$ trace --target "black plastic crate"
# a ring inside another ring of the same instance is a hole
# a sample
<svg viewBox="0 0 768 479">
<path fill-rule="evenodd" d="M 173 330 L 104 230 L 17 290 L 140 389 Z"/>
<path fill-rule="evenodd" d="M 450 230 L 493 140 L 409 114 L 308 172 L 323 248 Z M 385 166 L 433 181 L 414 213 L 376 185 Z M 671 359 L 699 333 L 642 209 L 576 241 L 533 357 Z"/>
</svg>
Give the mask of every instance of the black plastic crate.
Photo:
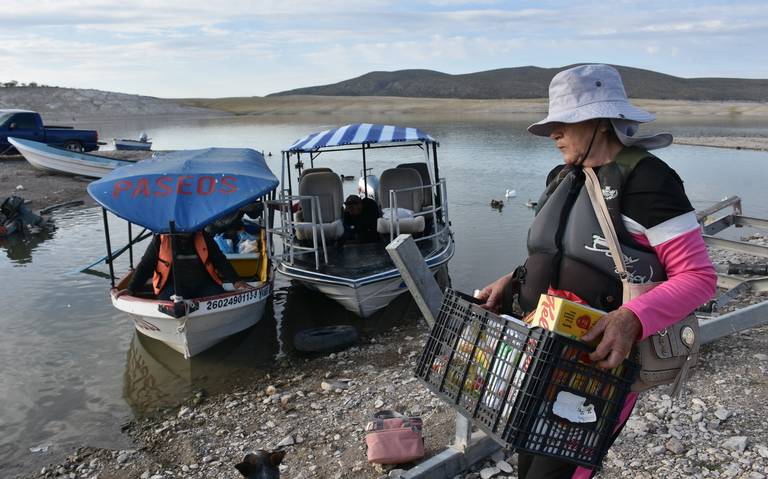
<svg viewBox="0 0 768 479">
<path fill-rule="evenodd" d="M 602 370 L 591 365 L 588 357 L 591 347 L 541 328 L 530 328 L 520 320 L 500 316 L 480 308 L 472 297 L 447 289 L 439 315 L 417 366 L 416 374 L 430 389 L 505 447 L 555 457 L 589 467 L 599 467 L 606 452 L 624 402 L 637 373 L 637 365 L 629 360 L 613 370 Z"/>
</svg>

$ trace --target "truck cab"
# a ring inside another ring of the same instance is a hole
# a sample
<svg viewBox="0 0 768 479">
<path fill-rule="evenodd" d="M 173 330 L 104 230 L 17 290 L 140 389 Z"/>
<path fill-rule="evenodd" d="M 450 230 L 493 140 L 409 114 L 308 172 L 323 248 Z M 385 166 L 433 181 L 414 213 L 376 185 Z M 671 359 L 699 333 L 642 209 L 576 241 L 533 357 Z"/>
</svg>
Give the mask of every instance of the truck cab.
<svg viewBox="0 0 768 479">
<path fill-rule="evenodd" d="M 14 110 L 0 110 L 0 154 L 6 154 L 14 150 L 8 141 L 8 137 L 24 139 L 45 143 L 52 146 L 65 148 L 77 151 L 92 151 L 98 149 L 98 133 L 93 130 L 76 130 L 71 127 L 53 126 L 45 126 L 39 113 L 32 111 L 12 109 Z"/>
</svg>

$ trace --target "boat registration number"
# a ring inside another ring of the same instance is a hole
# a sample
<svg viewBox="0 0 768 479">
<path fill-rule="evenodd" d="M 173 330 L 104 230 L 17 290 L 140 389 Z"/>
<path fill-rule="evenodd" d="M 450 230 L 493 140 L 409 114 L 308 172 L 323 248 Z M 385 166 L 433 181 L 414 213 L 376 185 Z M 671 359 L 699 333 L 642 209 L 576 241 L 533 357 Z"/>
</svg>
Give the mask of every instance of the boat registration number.
<svg viewBox="0 0 768 479">
<path fill-rule="evenodd" d="M 246 291 L 241 294 L 231 296 L 224 298 L 206 301 L 204 304 L 204 310 L 213 310 L 220 309 L 249 302 L 256 300 L 260 301 L 268 296 L 270 292 L 270 286 L 266 286 L 259 289 Z"/>
</svg>

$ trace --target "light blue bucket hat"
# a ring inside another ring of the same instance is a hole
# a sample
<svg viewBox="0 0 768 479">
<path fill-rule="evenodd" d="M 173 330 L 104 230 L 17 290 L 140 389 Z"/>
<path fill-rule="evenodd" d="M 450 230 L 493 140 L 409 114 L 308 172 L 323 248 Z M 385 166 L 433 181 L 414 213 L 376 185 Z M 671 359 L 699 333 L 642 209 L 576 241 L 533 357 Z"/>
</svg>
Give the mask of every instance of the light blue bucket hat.
<svg viewBox="0 0 768 479">
<path fill-rule="evenodd" d="M 654 115 L 631 104 L 626 94 L 619 72 L 613 67 L 603 64 L 592 64 L 574 67 L 560 72 L 553 77 L 549 87 L 549 110 L 546 118 L 529 126 L 527 131 L 538 136 L 549 136 L 554 123 L 575 123 L 597 118 L 609 118 L 620 142 L 626 146 L 635 146 L 649 150 L 667 146 L 672 143 L 672 135 L 667 133 L 645 136 L 637 135 L 639 124 L 656 120 Z"/>
</svg>

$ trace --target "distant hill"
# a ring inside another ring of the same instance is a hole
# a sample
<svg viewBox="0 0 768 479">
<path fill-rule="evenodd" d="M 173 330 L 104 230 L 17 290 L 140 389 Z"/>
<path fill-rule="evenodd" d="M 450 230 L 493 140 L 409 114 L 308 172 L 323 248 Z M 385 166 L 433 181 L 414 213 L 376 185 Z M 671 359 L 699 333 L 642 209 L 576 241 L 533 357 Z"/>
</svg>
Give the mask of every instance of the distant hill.
<svg viewBox="0 0 768 479">
<path fill-rule="evenodd" d="M 468 74 L 453 75 L 431 70 L 403 70 L 391 72 L 371 72 L 358 77 L 333 84 L 295 89 L 276 93 L 269 96 L 302 95 L 347 96 L 386 96 L 432 98 L 485 99 L 522 99 L 547 97 L 549 82 L 556 73 L 574 65 L 559 68 L 542 68 L 531 66 L 499 69 Z M 628 95 L 633 98 L 708 101 L 768 101 L 768 80 L 761 79 L 711 78 L 682 78 L 642 69 L 620 66 L 616 66 L 623 78 Z"/>
<path fill-rule="evenodd" d="M 121 118 L 149 116 L 176 115 L 208 117 L 223 114 L 223 113 L 180 104 L 173 100 L 144 96 L 97 90 L 53 87 L 17 86 L 0 88 L 0 109 L 11 108 L 27 109 L 40 112 L 46 121 L 77 121 L 89 119 Z"/>
</svg>

